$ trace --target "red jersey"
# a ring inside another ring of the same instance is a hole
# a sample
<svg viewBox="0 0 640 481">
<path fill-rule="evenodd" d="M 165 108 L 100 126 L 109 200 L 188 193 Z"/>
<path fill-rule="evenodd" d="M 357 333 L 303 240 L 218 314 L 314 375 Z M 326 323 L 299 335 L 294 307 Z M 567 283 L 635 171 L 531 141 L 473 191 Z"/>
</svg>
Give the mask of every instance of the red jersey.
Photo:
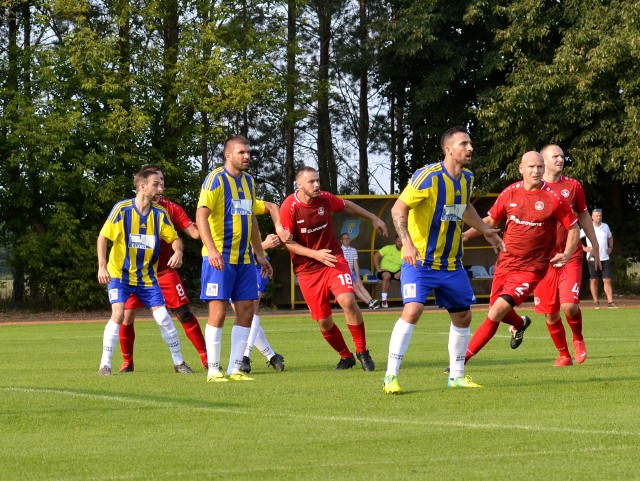
<svg viewBox="0 0 640 481">
<path fill-rule="evenodd" d="M 332 254 L 338 257 L 344 257 L 341 246 L 334 235 L 331 218 L 333 212 L 341 212 L 345 207 L 345 201 L 326 191 L 320 191 L 320 195 L 309 204 L 305 204 L 299 199 L 297 192 L 288 196 L 281 205 L 280 212 L 280 220 L 283 228 L 287 229 L 292 235 L 294 241 L 303 246 L 315 250 L 330 249 Z M 312 258 L 291 253 L 294 272 L 299 276 L 312 273 L 326 267 L 324 264 Z"/>
<path fill-rule="evenodd" d="M 160 196 L 156 202 L 167 211 L 171 220 L 175 227 L 176 231 L 180 231 L 185 229 L 193 223 L 182 207 L 176 203 Z M 171 245 L 163 241 L 161 241 L 160 251 L 158 265 L 158 272 L 168 269 L 167 264 L 173 253 Z"/>
<path fill-rule="evenodd" d="M 587 211 L 586 199 L 583 188 L 578 180 L 565 176 L 561 176 L 557 182 L 545 182 L 546 185 L 567 201 L 576 214 L 580 214 Z M 568 235 L 567 231 L 560 222 L 557 226 L 556 243 L 556 253 L 564 252 Z M 571 260 L 576 260 L 582 264 L 582 255 L 583 251 L 580 242 L 571 257 Z"/>
<path fill-rule="evenodd" d="M 549 265 L 549 260 L 555 255 L 556 235 L 559 223 L 567 230 L 577 222 L 577 217 L 567 202 L 558 195 L 549 187 L 543 183 L 541 189 L 526 191 L 521 181 L 511 185 L 504 189 L 488 213 L 492 218 L 498 222 L 506 218 L 506 225 L 503 239 L 507 250 L 499 254 L 496 268 L 509 270 L 536 271 L 546 272 Z"/>
</svg>

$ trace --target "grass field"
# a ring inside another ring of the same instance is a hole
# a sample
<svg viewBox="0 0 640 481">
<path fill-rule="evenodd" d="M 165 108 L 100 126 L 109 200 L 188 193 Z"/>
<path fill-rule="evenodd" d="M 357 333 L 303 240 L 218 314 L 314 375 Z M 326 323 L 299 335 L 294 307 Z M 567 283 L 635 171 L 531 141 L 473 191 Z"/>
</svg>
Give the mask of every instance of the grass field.
<svg viewBox="0 0 640 481">
<path fill-rule="evenodd" d="M 381 393 L 389 336 L 399 312 L 366 313 L 369 347 L 379 370 L 371 374 L 356 368 L 342 373 L 332 370 L 338 359 L 308 316 L 262 316 L 262 323 L 274 348 L 286 356 L 286 371 L 280 374 L 266 367 L 259 351 L 253 355 L 253 383 L 207 384 L 202 369 L 193 375 L 173 374 L 171 358 L 153 321 L 137 322 L 136 373 L 98 377 L 103 322 L 0 325 L 0 480 L 282 480 L 615 480 L 640 479 L 640 421 L 639 410 L 640 308 L 583 310 L 589 359 L 583 364 L 565 368 L 552 367 L 556 354 L 541 317 L 528 312 L 534 321 L 518 351 L 510 350 L 506 326 L 467 367 L 467 373 L 486 387 L 473 390 L 446 389 L 448 318 L 443 311 L 427 311 L 419 323 L 399 375 L 404 394 L 389 397 Z M 193 368 L 199 367 L 195 351 L 182 335 L 184 357 Z M 223 363 L 227 363 L 230 322 L 225 329 Z M 474 312 L 473 328 L 481 322 L 485 311 Z M 335 319 L 352 345 L 342 316 Z M 121 362 L 119 349 L 114 358 L 115 371 Z"/>
</svg>

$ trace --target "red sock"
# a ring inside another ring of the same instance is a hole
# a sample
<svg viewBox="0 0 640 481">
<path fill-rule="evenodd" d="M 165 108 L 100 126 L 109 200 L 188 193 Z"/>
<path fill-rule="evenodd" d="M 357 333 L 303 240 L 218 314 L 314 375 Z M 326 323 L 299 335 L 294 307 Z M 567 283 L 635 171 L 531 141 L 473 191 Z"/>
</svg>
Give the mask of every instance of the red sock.
<svg viewBox="0 0 640 481">
<path fill-rule="evenodd" d="M 503 322 L 512 326 L 518 330 L 524 326 L 524 321 L 521 316 L 516 313 L 514 309 L 510 309 L 505 316 L 502 321 Z"/>
<path fill-rule="evenodd" d="M 495 322 L 487 317 L 483 323 L 478 328 L 473 335 L 468 346 L 465 357 L 465 363 L 472 357 L 476 355 L 489 341 L 496 333 L 500 324 L 499 322 Z"/>
<path fill-rule="evenodd" d="M 366 340 L 365 327 L 364 322 L 362 324 L 356 325 L 347 324 L 348 329 L 349 329 L 354 342 L 356 347 L 356 352 L 358 353 L 366 351 Z"/>
<path fill-rule="evenodd" d="M 566 316 L 566 320 L 572 331 L 573 336 L 573 340 L 578 340 L 583 341 L 582 326 L 582 314 L 579 308 L 576 315 L 572 317 Z"/>
<path fill-rule="evenodd" d="M 559 321 L 553 324 L 547 324 L 547 327 L 552 339 L 555 346 L 558 350 L 561 356 L 570 357 L 568 351 L 568 347 L 564 325 L 561 321 Z"/>
<path fill-rule="evenodd" d="M 122 353 L 124 363 L 133 363 L 133 358 L 135 335 L 134 324 L 129 325 L 121 324 L 119 331 L 119 341 Z"/>
<path fill-rule="evenodd" d="M 334 324 L 332 328 L 328 331 L 321 331 L 325 339 L 331 346 L 334 350 L 340 354 L 341 358 L 347 358 L 352 356 L 352 354 L 348 348 L 345 342 L 342 334 L 339 328 Z"/>
<path fill-rule="evenodd" d="M 197 318 L 192 314 L 191 318 L 187 321 L 181 323 L 186 335 L 198 352 L 201 358 L 203 365 L 207 364 L 206 344 L 201 327 L 198 322 Z"/>
</svg>

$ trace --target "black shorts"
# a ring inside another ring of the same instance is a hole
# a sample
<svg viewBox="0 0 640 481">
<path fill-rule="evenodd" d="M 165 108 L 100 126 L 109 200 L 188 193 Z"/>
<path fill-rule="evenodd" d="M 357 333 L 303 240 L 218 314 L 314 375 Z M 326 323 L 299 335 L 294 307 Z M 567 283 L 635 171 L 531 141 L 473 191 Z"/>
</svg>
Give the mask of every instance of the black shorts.
<svg viewBox="0 0 640 481">
<path fill-rule="evenodd" d="M 400 276 L 396 277 L 396 274 L 400 273 L 400 271 L 393 272 L 386 270 L 382 270 L 384 271 L 378 271 L 376 275 L 379 280 L 382 280 L 382 274 L 385 272 L 389 272 L 387 273 L 391 274 L 391 280 L 395 280 L 400 281 L 399 277 Z"/>
<path fill-rule="evenodd" d="M 611 263 L 610 258 L 609 260 L 601 261 L 602 270 L 596 270 L 594 261 L 588 261 L 589 275 L 590 279 L 611 279 Z"/>
</svg>

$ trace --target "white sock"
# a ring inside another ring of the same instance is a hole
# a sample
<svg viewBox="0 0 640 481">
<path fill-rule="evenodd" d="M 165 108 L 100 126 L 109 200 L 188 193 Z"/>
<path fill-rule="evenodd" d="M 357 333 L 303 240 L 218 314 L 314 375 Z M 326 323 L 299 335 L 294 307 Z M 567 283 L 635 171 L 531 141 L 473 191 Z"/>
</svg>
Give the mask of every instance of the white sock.
<svg viewBox="0 0 640 481">
<path fill-rule="evenodd" d="M 182 364 L 184 361 L 181 351 L 180 343 L 178 333 L 165 306 L 162 306 L 152 312 L 154 319 L 160 328 L 162 337 L 170 350 L 174 365 Z"/>
<path fill-rule="evenodd" d="M 221 343 L 223 329 L 206 324 L 205 329 L 205 340 L 208 362 L 208 375 L 214 374 L 216 372 L 220 371 Z"/>
<path fill-rule="evenodd" d="M 448 345 L 448 348 L 450 360 L 450 372 L 449 377 L 455 379 L 464 376 L 464 372 L 465 366 L 464 361 L 466 352 L 470 337 L 470 327 L 464 328 L 459 328 L 451 324 L 450 329 Z"/>
<path fill-rule="evenodd" d="M 234 374 L 240 372 L 240 367 L 250 331 L 250 328 L 234 325 L 231 334 L 231 351 L 227 371 L 227 375 Z"/>
<path fill-rule="evenodd" d="M 390 338 L 387 368 L 386 375 L 398 375 L 399 369 L 404 356 L 409 346 L 415 325 L 408 323 L 401 318 L 399 318 L 395 325 Z"/>
<path fill-rule="evenodd" d="M 260 319 L 258 315 L 254 315 L 252 321 L 251 328 L 247 342 L 247 345 L 245 349 L 244 356 L 248 357 L 250 358 L 252 350 L 256 341 L 256 337 L 260 328 L 261 330 L 260 323 Z"/>
<path fill-rule="evenodd" d="M 265 333 L 261 325 L 258 330 L 257 335 L 255 341 L 255 345 L 265 357 L 269 360 L 276 354 L 271 347 L 268 341 L 267 341 Z"/>
<path fill-rule="evenodd" d="M 383 293 L 385 292 L 381 293 L 381 300 L 383 301 L 387 300 L 388 293 Z"/>
<path fill-rule="evenodd" d="M 110 320 L 109 320 L 104 329 L 103 338 L 103 350 L 100 365 L 100 367 L 106 366 L 111 368 L 111 362 L 115 347 L 118 341 L 120 325 Z"/>
</svg>

